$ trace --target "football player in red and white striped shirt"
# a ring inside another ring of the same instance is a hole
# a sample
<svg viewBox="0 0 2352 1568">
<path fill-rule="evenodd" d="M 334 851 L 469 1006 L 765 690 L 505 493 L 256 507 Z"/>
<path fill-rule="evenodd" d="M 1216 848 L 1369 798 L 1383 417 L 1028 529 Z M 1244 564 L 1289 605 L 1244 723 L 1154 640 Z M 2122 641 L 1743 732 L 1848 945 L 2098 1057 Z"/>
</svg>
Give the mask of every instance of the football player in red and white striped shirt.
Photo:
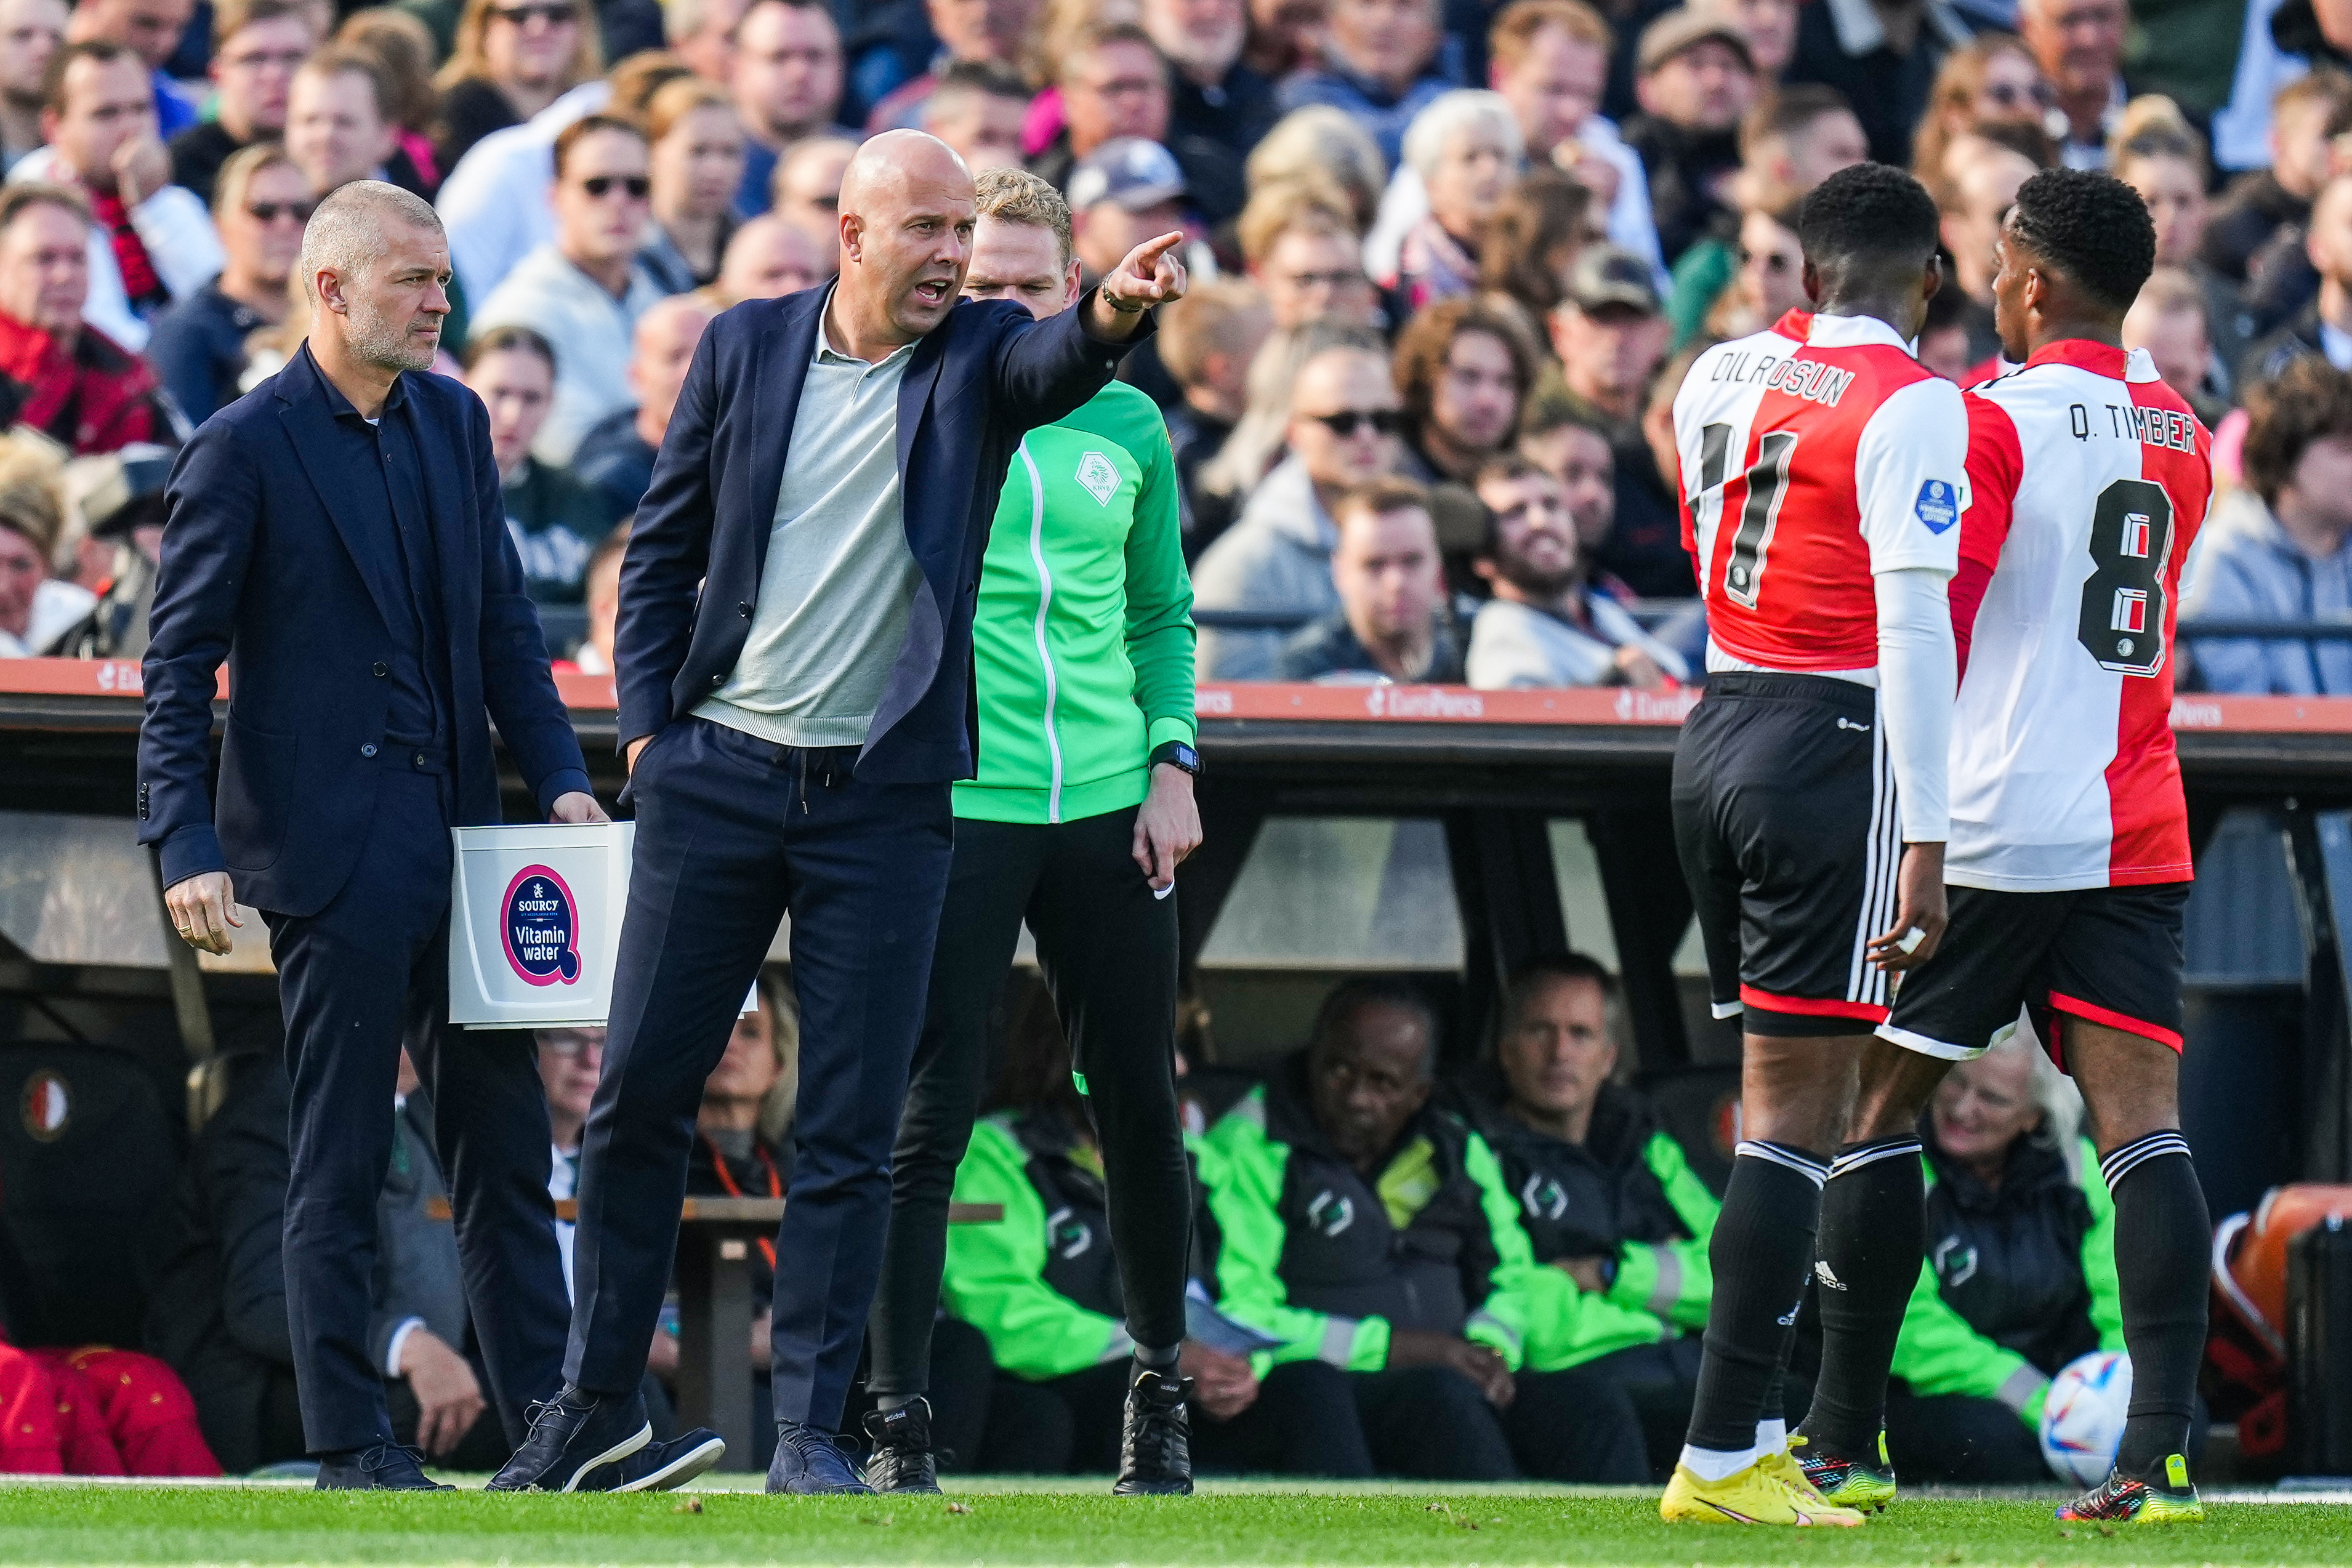
<svg viewBox="0 0 2352 1568">
<path fill-rule="evenodd" d="M 1696 361 L 1675 400 L 1685 526 L 1709 615 L 1708 689 L 1678 740 L 1672 793 L 1677 846 L 1708 959 L 1717 1016 L 1743 1018 L 1743 1132 L 1715 1234 L 1716 1285 L 1688 1439 L 1661 1509 L 1666 1519 L 1854 1525 L 1860 1514 L 1822 1504 L 1788 1457 L 1776 1384 L 1812 1257 L 1814 1220 L 1864 1051 L 1888 1013 L 1892 973 L 1926 960 L 1943 927 L 1947 765 L 1956 660 L 1947 590 L 1957 567 L 1966 492 L 1967 418 L 1959 388 L 1927 372 L 1907 350 L 1941 282 L 1935 202 L 1908 174 L 1867 163 L 1835 173 L 1809 197 L 1800 223 L 1811 312 L 1791 312 L 1769 331 L 1713 348 Z"/>
<path fill-rule="evenodd" d="M 2134 1371 L 2130 1415 L 2112 1473 L 2061 1519 L 2155 1521 L 2202 1517 L 2185 1453 L 2205 1329 L 2208 1215 L 2178 1120 L 2184 915 L 2191 873 L 2186 811 L 2169 720 L 2175 610 L 2182 563 L 2210 500 L 2210 436 L 2146 356 L 2120 347 L 2121 320 L 2154 263 L 2154 228 L 2137 194 L 2108 176 L 2054 169 L 2024 185 L 2003 231 L 1995 291 L 2003 351 L 2023 366 L 1970 395 L 1972 506 L 1951 601 L 1964 658 L 1951 747 L 1950 926 L 1937 954 L 1906 979 L 1865 1075 L 1855 1139 L 1828 1186 L 1819 1258 L 1844 1289 L 1849 1320 L 1899 1319 L 1918 1270 L 1921 1182 L 1916 1118 L 1951 1061 L 1976 1057 L 2029 1015 L 2046 1046 L 2084 1092 L 2113 1200 L 2125 1335 Z M 1852 1460 L 1874 1456 L 1892 1335 L 1843 1334 L 1826 1318 L 1822 1391 L 1803 1427 L 1809 1469 L 1833 1487 Z M 2038 1413 L 2041 1386 L 2019 1386 L 2020 1414 Z"/>
</svg>

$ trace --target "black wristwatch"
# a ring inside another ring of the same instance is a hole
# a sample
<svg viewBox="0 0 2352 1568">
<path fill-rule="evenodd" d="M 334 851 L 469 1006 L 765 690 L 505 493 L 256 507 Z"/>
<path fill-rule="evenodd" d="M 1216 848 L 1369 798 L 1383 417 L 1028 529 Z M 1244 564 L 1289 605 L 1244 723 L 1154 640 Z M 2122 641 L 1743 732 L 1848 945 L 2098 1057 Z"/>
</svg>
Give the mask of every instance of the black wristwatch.
<svg viewBox="0 0 2352 1568">
<path fill-rule="evenodd" d="M 1200 755 L 1192 746 L 1181 740 L 1171 740 L 1151 750 L 1149 759 L 1150 765 L 1168 764 L 1195 777 L 1202 775 L 1203 768 Z"/>
</svg>

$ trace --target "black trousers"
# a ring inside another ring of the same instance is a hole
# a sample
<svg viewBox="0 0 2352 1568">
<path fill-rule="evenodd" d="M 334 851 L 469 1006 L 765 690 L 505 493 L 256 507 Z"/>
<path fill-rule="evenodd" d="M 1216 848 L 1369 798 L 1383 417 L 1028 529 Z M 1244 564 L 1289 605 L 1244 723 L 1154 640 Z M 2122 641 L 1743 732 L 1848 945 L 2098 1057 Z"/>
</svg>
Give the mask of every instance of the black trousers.
<svg viewBox="0 0 2352 1568">
<path fill-rule="evenodd" d="M 372 1446 L 393 1436 L 382 1372 L 366 1350 L 381 1193 L 394 1141 L 393 1098 L 400 1049 L 404 1043 L 435 1106 L 435 1142 L 448 1180 L 466 1292 L 492 1400 L 510 1445 L 527 1436 L 526 1406 L 559 1387 L 567 1304 L 548 1187 L 551 1134 L 533 1044 L 527 1032 L 461 1030 L 446 1025 L 446 929 L 452 862 L 446 777 L 405 767 L 406 749 L 395 747 L 404 765 L 385 768 L 366 840 L 349 881 L 327 908 L 307 917 L 265 913 L 279 981 L 291 1092 L 289 1176 L 283 1235 L 288 1310 L 306 1443 L 313 1454 Z"/>
<path fill-rule="evenodd" d="M 564 1375 L 580 1388 L 612 1395 L 636 1388 L 672 1267 L 697 1105 L 782 917 L 789 909 L 800 1022 L 799 1092 L 786 1213 L 778 1232 L 771 1380 L 775 1418 L 835 1429 L 841 1421 L 877 1277 L 890 1201 L 889 1168 L 948 873 L 951 826 L 948 785 L 861 782 L 853 776 L 854 749 L 806 750 L 772 745 L 709 721 L 688 716 L 662 730 L 640 757 L 631 785 L 638 825 L 602 1075 L 584 1133 L 574 1259 L 576 1295 Z"/>
<path fill-rule="evenodd" d="M 2052 1484 L 2053 1477 L 2042 1457 L 2037 1436 L 2007 1406 L 1997 1400 L 1955 1395 L 1925 1396 L 1914 1395 L 1898 1379 L 1890 1385 L 1886 1404 L 1886 1439 L 1891 1459 L 1905 1480 L 1994 1485 Z"/>
<path fill-rule="evenodd" d="M 1631 1415 L 1651 1480 L 1663 1481 L 1671 1477 L 1689 1427 L 1703 1348 L 1698 1335 L 1678 1335 L 1654 1344 L 1632 1346 L 1598 1358 L 1576 1370 L 1605 1381 L 1606 1387 L 1592 1392 L 1592 1412 L 1609 1409 L 1614 1421 Z"/>
<path fill-rule="evenodd" d="M 1496 1480 L 1514 1479 L 1519 1474 L 1500 1414 L 1469 1378 L 1447 1366 L 1422 1365 L 1350 1375 L 1363 1432 L 1378 1473 L 1413 1479 L 1445 1480 Z"/>
<path fill-rule="evenodd" d="M 1130 1335 L 1139 1346 L 1171 1347 L 1182 1340 L 1192 1195 L 1175 1091 L 1172 1057 L 1179 933 L 1173 895 L 1157 899 L 1129 852 L 1137 811 L 1134 808 L 1049 826 L 960 820 L 926 1011 L 892 1166 L 890 1232 L 872 1319 L 871 1388 L 879 1396 L 914 1395 L 927 1388 L 929 1345 L 943 1268 L 949 1195 L 971 1133 L 986 1067 L 989 1018 L 1009 971 L 1024 920 L 1034 934 L 1038 958 L 1085 1090 L 1103 1156 L 1110 1225 Z"/>
<path fill-rule="evenodd" d="M 1369 1478 L 1375 1473 L 1356 1407 L 1350 1375 L 1319 1361 L 1276 1365 L 1261 1382 L 1257 1400 L 1226 1422 L 1210 1420 L 1196 1405 L 1191 1409 L 1192 1449 L 1197 1469 L 1350 1479 Z M 981 1469 L 1001 1473 L 1095 1474 L 1115 1471 L 1118 1462 L 1129 1369 L 1123 1358 L 1055 1379 L 1030 1382 L 999 1374 L 990 1408 Z"/>
<path fill-rule="evenodd" d="M 1629 1389 L 1602 1358 L 1573 1367 L 1547 1373 L 1522 1373 L 1517 1377 L 1515 1400 L 1502 1414 L 1505 1431 L 1519 1469 L 1530 1478 L 1570 1482 L 1641 1485 L 1652 1479 L 1643 1426 Z"/>
</svg>

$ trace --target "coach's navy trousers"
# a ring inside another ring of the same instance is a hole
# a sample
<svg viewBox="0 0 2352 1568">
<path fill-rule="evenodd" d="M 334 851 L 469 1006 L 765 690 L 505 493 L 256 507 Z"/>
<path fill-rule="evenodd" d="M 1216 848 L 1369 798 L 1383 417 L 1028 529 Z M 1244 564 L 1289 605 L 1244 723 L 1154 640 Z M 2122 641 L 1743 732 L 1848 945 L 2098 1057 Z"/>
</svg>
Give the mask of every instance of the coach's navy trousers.
<svg viewBox="0 0 2352 1568">
<path fill-rule="evenodd" d="M 448 1179 L 468 1309 L 507 1437 L 518 1447 L 527 1434 L 526 1405 L 558 1389 L 567 1305 L 549 1190 L 551 1127 L 530 1035 L 520 1031 L 467 1031 L 447 1025 L 446 960 L 452 861 L 446 773 L 423 751 L 390 745 L 365 844 L 347 883 L 323 911 L 304 917 L 265 913 L 278 975 L 291 1092 L 290 1167 L 282 1239 L 288 1314 L 306 1444 L 313 1454 L 367 1448 L 392 1439 L 383 1369 L 370 1354 L 379 1205 L 394 1137 L 394 1093 L 399 1050 L 405 1044 L 433 1106 L 436 1145 Z"/>
<path fill-rule="evenodd" d="M 637 1387 L 672 1266 L 697 1107 L 782 916 L 790 910 L 793 973 L 800 1013 L 799 1087 L 786 1213 L 778 1232 L 771 1364 L 775 1416 L 831 1430 L 839 1425 L 877 1281 L 890 1201 L 890 1166 L 951 857 L 951 802 L 948 783 L 880 784 L 853 778 L 856 749 L 779 747 L 701 718 L 685 717 L 662 729 L 640 757 L 630 786 L 638 827 L 602 1075 L 583 1137 L 568 1381 L 593 1393 L 622 1395 Z"/>
</svg>

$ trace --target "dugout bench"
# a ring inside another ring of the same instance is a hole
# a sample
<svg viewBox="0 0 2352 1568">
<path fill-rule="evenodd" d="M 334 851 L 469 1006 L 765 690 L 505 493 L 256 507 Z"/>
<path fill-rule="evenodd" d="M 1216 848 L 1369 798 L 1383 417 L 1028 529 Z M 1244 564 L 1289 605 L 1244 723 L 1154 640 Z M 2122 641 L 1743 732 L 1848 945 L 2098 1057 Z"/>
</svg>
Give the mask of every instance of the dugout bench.
<svg viewBox="0 0 2352 1568">
<path fill-rule="evenodd" d="M 1738 1042 L 1674 968 L 1691 913 L 1673 850 L 1666 800 L 1675 732 L 1693 698 L 1619 689 L 1500 693 L 1426 687 L 1231 685 L 1200 688 L 1203 846 L 1180 874 L 1183 969 L 1189 978 L 1267 825 L 1290 818 L 1409 817 L 1436 821 L 1461 938 L 1459 969 L 1439 978 L 1448 1054 L 1466 1058 L 1490 1035 L 1505 975 L 1525 957 L 1594 937 L 1565 915 L 1548 827 L 1564 817 L 1581 822 L 1599 872 L 1600 908 L 1623 973 L 1635 1070 L 1701 1167 L 1728 1156 L 1726 1098 Z M 215 1055 L 281 1044 L 262 932 L 248 925 L 240 958 L 223 965 L 168 938 L 149 860 L 131 846 L 141 677 L 136 663 L 0 661 L 0 1046 L 12 1084 L 38 1082 L 41 1054 L 73 1052 L 79 1072 L 104 1060 L 201 1120 Z M 2352 1094 L 2345 1001 L 2352 992 L 2352 699 L 2182 696 L 2173 710 L 2199 854 L 2230 808 L 2255 804 L 2274 814 L 2290 845 L 2301 980 L 2290 1009 L 2264 1018 L 2269 1058 L 2256 1072 L 2242 1051 L 2190 1054 L 2183 1098 L 2201 1166 L 2234 1158 L 2263 1180 L 2352 1178 Z M 42 1124 L 43 1106 L 20 1089 L 16 1117 L 0 1117 L 0 1224 L 29 1259 L 113 1246 L 97 1216 L 168 1207 L 170 1191 L 92 1194 L 48 1177 L 77 1140 Z M 610 678 L 559 674 L 599 793 L 609 801 L 622 784 Z M 43 1318 L 75 1322 L 74 1292 L 136 1287 L 135 1258 L 114 1269 L 87 1268 L 43 1296 Z M 509 820 L 529 821 L 531 801 L 509 775 Z M 171 1162 L 148 1160 L 142 1183 L 163 1183 Z"/>
</svg>

